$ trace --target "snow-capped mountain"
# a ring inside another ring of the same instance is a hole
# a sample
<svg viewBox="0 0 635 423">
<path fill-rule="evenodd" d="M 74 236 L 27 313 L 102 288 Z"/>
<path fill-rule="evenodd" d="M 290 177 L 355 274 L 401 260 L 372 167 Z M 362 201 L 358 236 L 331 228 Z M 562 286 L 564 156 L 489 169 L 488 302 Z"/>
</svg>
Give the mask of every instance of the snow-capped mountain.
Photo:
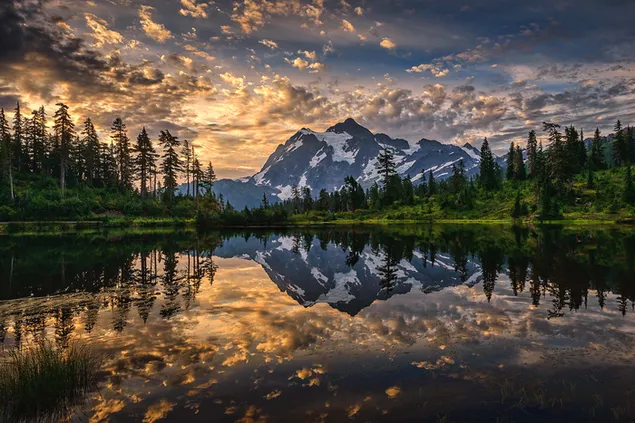
<svg viewBox="0 0 635 423">
<path fill-rule="evenodd" d="M 409 175 L 416 185 L 421 179 L 423 171 L 432 171 L 436 179 L 444 179 L 451 175 L 453 165 L 463 160 L 468 177 L 478 173 L 481 152 L 468 143 L 462 146 L 447 144 L 423 138 L 416 142 L 392 138 L 382 133 L 373 133 L 350 118 L 329 128 L 324 132 L 316 132 L 304 127 L 284 143 L 279 145 L 258 173 L 250 177 L 233 180 L 228 179 L 220 180 L 214 188 L 216 194 L 221 195 L 237 208 L 259 206 L 264 194 L 273 202 L 290 198 L 293 186 L 310 187 L 315 197 L 322 188 L 330 192 L 342 187 L 345 177 L 352 176 L 366 189 L 381 178 L 376 167 L 378 154 L 387 146 L 394 151 L 398 174 L 403 177 Z"/>
<path fill-rule="evenodd" d="M 386 145 L 394 151 L 398 174 L 402 176 L 410 175 L 415 184 L 421 177 L 423 172 L 432 171 L 436 178 L 443 179 L 451 174 L 452 165 L 463 160 L 468 176 L 477 172 L 480 159 L 480 152 L 469 144 L 461 147 L 423 138 L 415 143 L 402 139 L 394 139 L 385 134 L 380 133 L 374 134 L 350 118 L 329 128 L 324 132 L 317 132 L 304 128 L 299 131 L 284 144 L 279 145 L 275 152 L 270 156 L 260 172 L 253 176 L 248 182 L 260 186 L 272 187 L 278 191 L 278 197 L 282 199 L 290 198 L 293 185 L 309 187 L 316 193 L 322 189 L 332 191 L 341 188 L 345 177 L 353 175 L 366 189 L 381 178 L 376 167 L 378 155 Z"/>
<path fill-rule="evenodd" d="M 253 237 L 248 240 L 238 237 L 226 240 L 213 252 L 214 256 L 225 258 L 237 257 L 252 260 L 260 264 L 276 286 L 306 308 L 319 303 L 326 303 L 338 310 L 354 315 L 377 300 L 386 300 L 394 295 L 405 294 L 416 289 L 426 293 L 461 284 L 474 285 L 483 279 L 479 263 L 468 262 L 464 281 L 454 267 L 453 261 L 449 255 L 437 254 L 433 263 L 416 249 L 411 260 L 402 257 L 391 269 L 392 278 L 387 278 L 385 269 L 386 255 L 368 245 L 357 255 L 355 260 L 351 260 L 350 252 L 333 242 L 322 244 L 318 238 L 312 238 L 308 243 L 293 236 L 277 235 L 268 238 L 266 243 Z"/>
</svg>

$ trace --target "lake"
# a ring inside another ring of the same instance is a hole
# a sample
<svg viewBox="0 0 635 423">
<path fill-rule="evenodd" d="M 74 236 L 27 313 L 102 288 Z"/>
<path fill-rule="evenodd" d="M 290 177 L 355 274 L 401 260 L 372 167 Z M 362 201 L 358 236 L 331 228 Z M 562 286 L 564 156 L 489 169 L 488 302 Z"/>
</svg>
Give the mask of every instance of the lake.
<svg viewBox="0 0 635 423">
<path fill-rule="evenodd" d="M 199 234 L 193 231 L 109 231 L 56 234 L 7 235 L 0 237 L 0 339 L 4 352 L 48 339 L 62 348 L 76 342 L 85 343 L 105 357 L 98 392 L 91 394 L 72 420 L 96 422 L 315 422 L 366 421 L 496 422 L 631 421 L 635 416 L 635 229 L 615 227 L 553 227 L 529 229 L 480 225 L 405 226 L 214 232 Z"/>
</svg>

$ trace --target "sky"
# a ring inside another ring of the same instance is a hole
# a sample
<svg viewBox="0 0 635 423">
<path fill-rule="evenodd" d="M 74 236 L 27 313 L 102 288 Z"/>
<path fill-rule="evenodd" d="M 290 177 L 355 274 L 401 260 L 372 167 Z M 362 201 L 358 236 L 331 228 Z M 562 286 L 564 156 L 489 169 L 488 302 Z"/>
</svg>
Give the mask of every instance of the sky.
<svg viewBox="0 0 635 423">
<path fill-rule="evenodd" d="M 635 3 L 631 0 L 476 0 L 216 0 L 3 0 L 0 5 L 0 106 L 12 111 L 18 101 L 26 114 L 43 104 L 51 117 L 58 102 L 66 103 L 78 126 L 88 116 L 95 122 L 103 141 L 108 141 L 110 125 L 117 116 L 123 119 L 133 140 L 144 125 L 155 140 L 162 128 L 194 144 L 204 163 L 211 159 L 219 177 L 240 177 L 256 173 L 274 150 L 303 126 L 320 132 L 350 116 L 371 130 L 414 141 L 425 138 L 463 145 L 467 141 L 478 147 L 486 136 L 497 153 L 502 154 L 512 140 L 523 143 L 529 130 L 541 131 L 542 121 L 581 126 L 589 137 L 596 126 L 608 134 L 619 117 L 623 124 L 635 124 Z"/>
</svg>

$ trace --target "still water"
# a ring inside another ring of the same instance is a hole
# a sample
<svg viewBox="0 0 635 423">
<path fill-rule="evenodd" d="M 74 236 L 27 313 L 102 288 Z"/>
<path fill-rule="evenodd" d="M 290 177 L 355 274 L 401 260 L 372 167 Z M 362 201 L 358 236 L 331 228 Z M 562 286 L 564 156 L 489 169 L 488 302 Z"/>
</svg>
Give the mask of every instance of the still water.
<svg viewBox="0 0 635 423">
<path fill-rule="evenodd" d="M 85 342 L 105 357 L 98 391 L 91 395 L 72 420 L 96 422 L 334 422 L 591 421 L 632 421 L 635 416 L 635 230 L 620 228 L 577 228 L 515 229 L 510 227 L 460 225 L 350 229 L 342 228 L 270 232 L 223 232 L 200 234 L 189 231 L 153 232 L 118 231 L 48 235 L 8 235 L 0 238 L 0 340 L 4 351 L 48 339 L 62 347 L 74 342 Z"/>
</svg>

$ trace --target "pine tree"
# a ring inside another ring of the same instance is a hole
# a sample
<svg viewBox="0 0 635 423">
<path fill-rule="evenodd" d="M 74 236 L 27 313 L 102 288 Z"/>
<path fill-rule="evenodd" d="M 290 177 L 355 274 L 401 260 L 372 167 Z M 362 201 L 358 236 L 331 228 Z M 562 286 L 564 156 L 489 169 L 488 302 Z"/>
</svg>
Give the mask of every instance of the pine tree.
<svg viewBox="0 0 635 423">
<path fill-rule="evenodd" d="M 144 126 L 141 132 L 138 136 L 134 150 L 136 156 L 134 159 L 135 168 L 140 181 L 140 194 L 143 199 L 147 198 L 148 188 L 151 182 L 152 170 L 155 167 L 156 163 L 157 154 L 147 133 L 147 132 Z"/>
<path fill-rule="evenodd" d="M 390 180 L 396 173 L 396 165 L 394 159 L 394 155 L 393 150 L 385 146 L 379 155 L 377 161 L 377 168 L 382 178 L 384 189 L 389 185 Z"/>
<path fill-rule="evenodd" d="M 85 161 L 86 175 L 89 185 L 93 185 L 95 180 L 99 178 L 100 148 L 100 142 L 94 126 L 90 118 L 87 118 L 84 123 L 84 127 L 82 133 L 83 137 L 84 151 L 83 155 Z"/>
<path fill-rule="evenodd" d="M 432 171 L 431 169 L 428 173 L 428 191 L 430 196 L 432 196 L 436 194 L 437 193 L 437 189 L 435 179 Z"/>
<path fill-rule="evenodd" d="M 3 108 L 0 108 L 0 153 L 2 164 L 2 177 L 7 180 L 10 190 L 10 194 L 11 200 L 14 200 L 13 178 L 12 167 L 12 162 L 11 158 L 12 154 L 11 147 L 11 136 L 8 122 L 5 115 Z"/>
<path fill-rule="evenodd" d="M 183 158 L 184 170 L 186 177 L 186 196 L 190 198 L 190 175 L 192 159 L 192 156 L 190 148 L 190 144 L 188 140 L 184 140 L 183 143 L 182 154 Z"/>
<path fill-rule="evenodd" d="M 506 180 L 513 180 L 515 177 L 515 170 L 516 158 L 515 160 L 516 150 L 513 141 L 510 145 L 510 149 L 507 155 L 506 160 Z"/>
<path fill-rule="evenodd" d="M 593 170 L 602 170 L 606 168 L 602 143 L 602 139 L 601 134 L 599 128 L 596 128 L 593 139 L 591 147 L 590 159 L 592 166 Z"/>
<path fill-rule="evenodd" d="M 46 166 L 48 162 L 49 146 L 49 136 L 47 130 L 47 122 L 46 113 L 44 107 L 39 107 L 41 108 L 32 112 L 31 127 L 32 134 L 30 142 L 31 146 L 32 164 L 31 166 L 34 172 L 43 172 L 47 171 Z"/>
<path fill-rule="evenodd" d="M 556 185 L 556 191 L 563 192 L 566 185 L 568 185 L 570 176 L 567 150 L 562 140 L 562 133 L 559 131 L 560 125 L 551 123 L 543 122 L 543 130 L 548 132 L 550 143 L 548 147 L 548 160 L 547 167 L 550 173 L 550 176 Z"/>
<path fill-rule="evenodd" d="M 25 154 L 26 150 L 24 145 L 25 141 L 24 124 L 24 119 L 21 113 L 19 101 L 15 109 L 13 124 L 13 146 L 12 151 L 14 166 L 18 173 L 22 172 L 26 168 L 28 156 Z"/>
<path fill-rule="evenodd" d="M 192 176 L 194 185 L 196 204 L 197 211 L 199 210 L 200 194 L 200 185 L 203 178 L 203 172 L 201 167 L 200 162 L 195 152 L 194 147 L 192 147 L 192 155 L 193 159 L 192 166 Z"/>
<path fill-rule="evenodd" d="M 212 162 L 210 161 L 204 173 L 204 176 L 202 180 L 202 187 L 205 191 L 207 196 L 211 197 L 212 191 L 213 186 L 216 181 L 216 176 L 213 167 Z"/>
<path fill-rule="evenodd" d="M 263 198 L 261 202 L 261 205 L 262 209 L 267 210 L 269 207 L 269 201 L 268 201 L 266 193 L 263 193 Z"/>
<path fill-rule="evenodd" d="M 536 132 L 533 130 L 531 130 L 528 135 L 527 148 L 528 155 L 529 177 L 533 179 L 536 175 L 536 165 L 537 145 L 537 141 Z"/>
<path fill-rule="evenodd" d="M 117 174 L 119 187 L 123 189 L 132 189 L 132 162 L 130 154 L 130 141 L 127 135 L 126 125 L 123 122 L 121 118 L 117 117 L 113 123 L 111 130 L 111 138 L 116 150 Z"/>
<path fill-rule="evenodd" d="M 480 185 L 485 189 L 489 191 L 496 189 L 499 184 L 499 175 L 497 174 L 496 165 L 487 138 L 485 138 L 481 147 L 480 154 L 479 181 Z"/>
<path fill-rule="evenodd" d="M 163 150 L 162 163 L 164 193 L 167 202 L 171 203 L 174 197 L 175 191 L 177 187 L 178 176 L 182 169 L 181 161 L 177 152 L 177 149 L 180 145 L 180 141 L 167 130 L 165 131 L 160 131 L 159 140 Z"/>
<path fill-rule="evenodd" d="M 516 146 L 516 151 L 514 159 L 515 160 L 514 165 L 514 169 L 515 179 L 522 181 L 526 179 L 526 170 L 523 158 L 523 154 L 520 146 Z"/>
<path fill-rule="evenodd" d="M 625 132 L 622 127 L 620 120 L 618 120 L 615 125 L 614 129 L 615 133 L 615 137 L 613 141 L 613 159 L 617 166 L 626 165 L 629 161 L 629 144 Z"/>
<path fill-rule="evenodd" d="M 64 197 L 66 186 L 66 181 L 67 163 L 69 156 L 72 142 L 75 136 L 74 125 L 68 111 L 68 106 L 62 103 L 57 103 L 58 109 L 54 116 L 54 130 L 56 153 L 60 161 L 60 185 L 62 198 Z"/>
</svg>

